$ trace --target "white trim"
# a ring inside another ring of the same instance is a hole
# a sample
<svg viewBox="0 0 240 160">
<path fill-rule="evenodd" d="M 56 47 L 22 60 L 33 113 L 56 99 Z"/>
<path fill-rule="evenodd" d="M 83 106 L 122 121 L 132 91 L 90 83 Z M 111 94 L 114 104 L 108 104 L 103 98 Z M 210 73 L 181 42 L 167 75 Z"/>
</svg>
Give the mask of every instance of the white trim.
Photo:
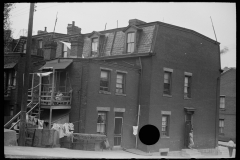
<svg viewBox="0 0 240 160">
<path fill-rule="evenodd" d="M 114 112 L 125 112 L 125 108 L 114 108 Z"/>
<path fill-rule="evenodd" d="M 161 114 L 166 115 L 171 115 L 171 111 L 161 111 Z"/>
<path fill-rule="evenodd" d="M 184 72 L 184 75 L 191 76 L 192 76 L 192 73 L 188 72 Z"/>
<path fill-rule="evenodd" d="M 96 107 L 97 111 L 110 111 L 110 107 L 97 107 L 97 109 Z"/>
<path fill-rule="evenodd" d="M 101 70 L 105 70 L 112 71 L 112 69 L 108 68 L 100 67 Z"/>
<path fill-rule="evenodd" d="M 164 67 L 163 70 L 169 72 L 173 72 L 173 69 L 167 68 Z"/>
</svg>

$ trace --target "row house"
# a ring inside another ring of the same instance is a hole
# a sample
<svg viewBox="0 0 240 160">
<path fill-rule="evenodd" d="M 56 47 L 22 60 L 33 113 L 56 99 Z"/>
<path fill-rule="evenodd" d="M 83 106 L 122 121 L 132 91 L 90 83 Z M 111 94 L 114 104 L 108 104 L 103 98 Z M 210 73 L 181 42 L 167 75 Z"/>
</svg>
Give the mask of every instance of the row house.
<svg viewBox="0 0 240 160">
<path fill-rule="evenodd" d="M 219 140 L 224 141 L 228 141 L 231 139 L 236 142 L 236 68 L 227 68 L 227 66 L 221 74 L 220 87 L 220 98 L 219 125 Z"/>
<path fill-rule="evenodd" d="M 68 35 L 55 35 L 50 39 L 43 40 L 44 46 L 43 56 L 46 62 L 38 71 L 41 78 L 41 93 L 40 106 L 42 110 L 40 118 L 53 123 L 57 121 L 74 123 L 74 132 L 94 134 L 98 133 L 107 135 L 110 145 L 114 147 L 135 148 L 137 143 L 137 148 L 146 152 L 157 152 L 161 147 L 174 151 L 180 150 L 187 147 L 189 130 L 193 128 L 195 147 L 199 149 L 210 148 L 215 148 L 218 142 L 219 98 L 220 54 L 219 43 L 207 37 L 192 30 L 160 22 L 153 22 L 147 23 L 133 18 L 126 27 L 102 31 L 95 31 L 83 35 L 80 28 L 73 23 L 68 25 Z M 160 133 L 160 138 L 154 145 L 146 145 L 133 135 L 133 127 L 138 125 L 139 129 L 148 124 L 156 126 Z M 63 99 L 58 100 L 56 96 L 59 92 L 63 94 Z M 36 35 L 40 39 L 41 35 Z"/>
</svg>

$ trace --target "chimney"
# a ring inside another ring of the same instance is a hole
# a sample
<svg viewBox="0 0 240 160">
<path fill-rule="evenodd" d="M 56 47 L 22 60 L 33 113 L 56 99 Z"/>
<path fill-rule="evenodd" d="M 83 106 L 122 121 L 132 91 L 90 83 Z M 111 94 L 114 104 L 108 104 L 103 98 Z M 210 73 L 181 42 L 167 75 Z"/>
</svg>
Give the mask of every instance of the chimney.
<svg viewBox="0 0 240 160">
<path fill-rule="evenodd" d="M 136 19 L 130 19 L 129 21 L 129 25 L 139 25 L 147 23 L 146 22 Z"/>
<path fill-rule="evenodd" d="M 44 60 L 50 60 L 56 58 L 56 52 L 57 46 L 57 42 L 51 41 L 46 41 L 44 47 Z"/>
<path fill-rule="evenodd" d="M 71 48 L 70 57 L 73 58 L 82 58 L 83 50 L 83 48 L 84 40 L 82 35 L 77 36 L 79 37 L 75 37 L 71 39 Z"/>
<path fill-rule="evenodd" d="M 45 27 L 45 32 L 47 32 L 47 27 Z"/>
<path fill-rule="evenodd" d="M 75 21 L 72 21 L 72 24 L 68 24 L 67 29 L 67 34 L 70 35 L 77 34 L 81 34 L 81 28 L 80 28 L 76 26 L 75 25 Z"/>
</svg>

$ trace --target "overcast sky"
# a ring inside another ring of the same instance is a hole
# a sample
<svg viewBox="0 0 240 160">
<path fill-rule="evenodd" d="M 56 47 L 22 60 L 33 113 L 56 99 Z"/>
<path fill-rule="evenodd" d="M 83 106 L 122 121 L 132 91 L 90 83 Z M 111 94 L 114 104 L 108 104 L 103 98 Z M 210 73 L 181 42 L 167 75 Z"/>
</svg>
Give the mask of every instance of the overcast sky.
<svg viewBox="0 0 240 160">
<path fill-rule="evenodd" d="M 118 22 L 118 27 L 127 27 L 129 19 L 138 19 L 148 23 L 150 22 L 159 21 L 193 30 L 210 38 L 216 41 L 210 17 L 211 15 L 217 39 L 220 43 L 220 50 L 226 52 L 221 55 L 221 67 L 236 67 L 236 3 L 198 3 L 194 2 L 190 3 L 172 3 L 174 2 L 160 3 L 155 2 L 153 3 L 141 2 L 131 3 L 127 2 L 123 3 L 118 3 L 112 2 L 104 3 L 36 3 L 36 11 L 34 12 L 33 29 L 33 35 L 36 35 L 38 30 L 43 30 L 46 26 L 48 32 L 53 32 L 57 14 L 57 22 L 55 32 L 67 34 L 67 25 L 75 21 L 75 25 L 81 28 L 81 33 L 90 33 L 93 31 L 103 31 L 107 22 L 106 29 L 112 29 L 117 28 L 117 20 Z M 13 30 L 13 37 L 16 39 L 23 35 L 27 36 L 30 4 L 28 3 L 15 3 L 15 7 L 10 12 L 11 16 L 10 19 L 12 23 L 11 27 Z"/>
</svg>

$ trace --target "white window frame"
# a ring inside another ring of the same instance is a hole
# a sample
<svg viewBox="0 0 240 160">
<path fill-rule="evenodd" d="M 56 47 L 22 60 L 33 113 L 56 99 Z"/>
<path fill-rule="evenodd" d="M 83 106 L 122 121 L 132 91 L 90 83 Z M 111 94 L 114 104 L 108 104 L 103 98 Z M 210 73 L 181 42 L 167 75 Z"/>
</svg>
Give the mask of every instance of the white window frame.
<svg viewBox="0 0 240 160">
<path fill-rule="evenodd" d="M 219 119 L 219 134 L 224 134 L 224 119 Z"/>
<path fill-rule="evenodd" d="M 220 98 L 220 109 L 225 109 L 226 99 L 225 95 L 221 95 Z M 224 101 L 223 102 L 221 101 L 222 97 Z"/>
<path fill-rule="evenodd" d="M 98 111 L 97 124 L 97 132 L 98 134 L 102 134 L 106 135 L 107 133 L 107 111 Z M 98 120 L 98 118 L 100 115 L 104 115 L 105 117 L 104 122 L 103 123 L 99 123 Z M 104 126 L 103 131 L 103 133 L 101 129 L 103 127 L 101 126 Z"/>
</svg>

